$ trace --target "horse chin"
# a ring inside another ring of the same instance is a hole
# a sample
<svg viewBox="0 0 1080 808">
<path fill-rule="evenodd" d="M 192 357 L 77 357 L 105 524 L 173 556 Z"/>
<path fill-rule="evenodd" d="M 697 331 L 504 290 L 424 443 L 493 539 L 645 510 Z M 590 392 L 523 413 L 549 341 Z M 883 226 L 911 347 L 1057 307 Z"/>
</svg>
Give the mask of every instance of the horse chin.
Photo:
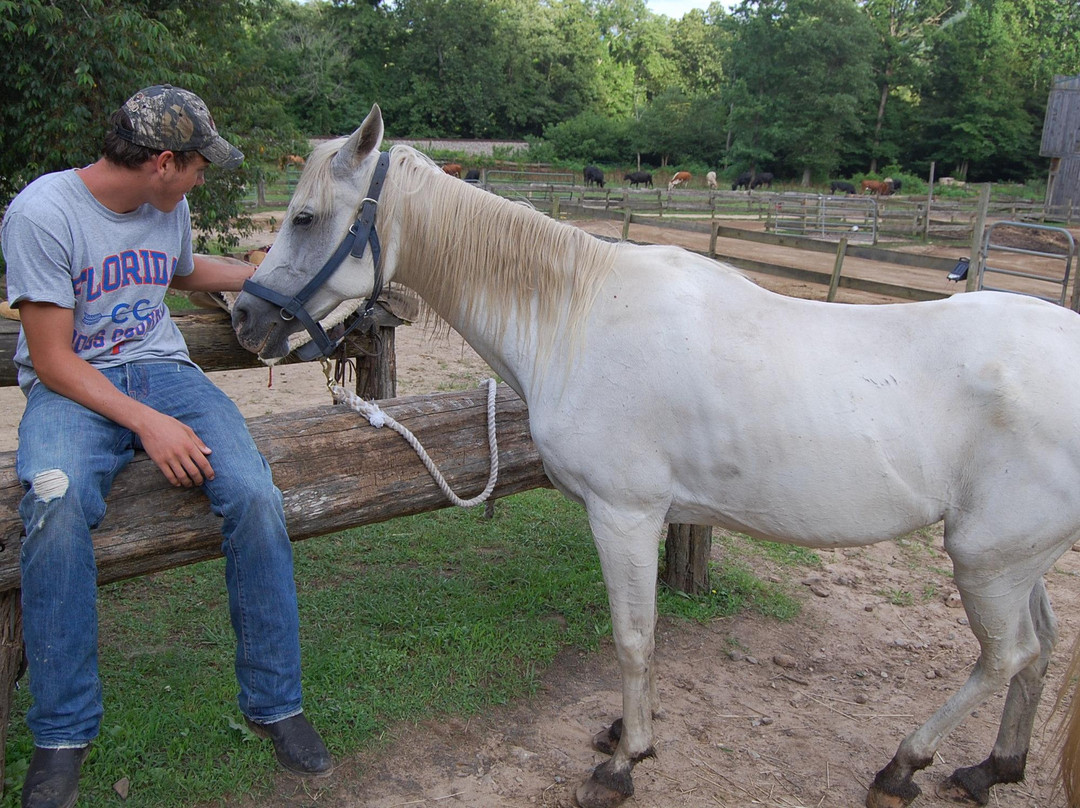
<svg viewBox="0 0 1080 808">
<path fill-rule="evenodd" d="M 262 345 L 255 349 L 248 349 L 256 353 L 261 361 L 267 364 L 274 364 L 287 356 L 290 351 L 289 344 L 289 329 L 279 328 L 270 328 Z"/>
<path fill-rule="evenodd" d="M 260 360 L 267 363 L 280 359 L 287 355 L 289 351 L 288 339 L 289 335 L 288 330 L 275 323 L 270 325 L 264 330 L 251 328 L 246 322 L 236 322 L 234 317 L 234 328 L 237 340 L 241 346 L 250 352 L 257 355 Z"/>
</svg>

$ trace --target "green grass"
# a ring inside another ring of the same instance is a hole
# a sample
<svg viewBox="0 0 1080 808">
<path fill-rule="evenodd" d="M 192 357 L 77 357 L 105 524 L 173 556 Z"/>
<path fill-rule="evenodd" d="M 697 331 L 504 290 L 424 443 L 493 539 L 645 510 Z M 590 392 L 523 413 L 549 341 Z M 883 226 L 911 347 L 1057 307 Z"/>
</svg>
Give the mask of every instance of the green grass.
<svg viewBox="0 0 1080 808">
<path fill-rule="evenodd" d="M 542 672 L 562 649 L 594 650 L 611 633 L 607 601 L 596 554 L 582 509 L 554 492 L 541 489 L 498 501 L 493 519 L 483 519 L 483 509 L 447 509 L 295 544 L 296 579 L 300 598 L 305 708 L 338 758 L 376 747 L 389 724 L 445 714 L 468 716 L 535 692 Z M 245 728 L 235 703 L 234 640 L 228 621 L 222 561 L 212 561 L 106 586 L 100 589 L 100 659 L 105 705 L 104 725 L 82 774 L 80 805 L 121 805 L 111 786 L 125 776 L 131 783 L 125 808 L 188 806 L 194 803 L 227 804 L 239 794 L 269 790 L 275 770 L 268 743 L 255 739 Z M 724 548 L 725 561 L 713 570 L 711 592 L 694 598 L 660 588 L 660 613 L 703 621 L 748 608 L 785 619 L 797 612 L 797 602 L 775 585 L 758 582 L 747 564 L 760 547 Z M 13 702 L 2 808 L 16 806 L 32 745 L 23 720 L 30 700 L 24 687 Z"/>
</svg>

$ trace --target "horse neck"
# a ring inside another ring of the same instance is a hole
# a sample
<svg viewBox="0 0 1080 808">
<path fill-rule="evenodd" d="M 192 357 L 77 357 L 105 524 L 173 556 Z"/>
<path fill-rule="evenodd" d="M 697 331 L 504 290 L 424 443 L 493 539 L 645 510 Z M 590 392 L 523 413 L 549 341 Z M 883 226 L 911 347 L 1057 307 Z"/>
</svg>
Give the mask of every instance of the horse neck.
<svg viewBox="0 0 1080 808">
<path fill-rule="evenodd" d="M 435 312 L 454 328 L 504 379 L 516 378 L 522 386 L 539 382 L 538 369 L 567 360 L 594 296 L 613 261 L 615 247 L 541 214 L 421 166 L 412 167 L 407 179 L 387 184 L 395 190 L 388 200 L 389 216 L 395 223 L 395 244 L 399 250 L 394 277 L 417 292 Z M 587 273 L 576 272 L 580 265 L 590 269 Z"/>
</svg>

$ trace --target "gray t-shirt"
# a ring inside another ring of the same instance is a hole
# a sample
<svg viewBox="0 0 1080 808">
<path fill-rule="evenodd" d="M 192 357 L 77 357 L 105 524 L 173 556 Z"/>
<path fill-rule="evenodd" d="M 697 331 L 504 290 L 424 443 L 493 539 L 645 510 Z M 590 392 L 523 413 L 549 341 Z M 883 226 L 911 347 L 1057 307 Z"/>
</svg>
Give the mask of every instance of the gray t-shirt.
<svg viewBox="0 0 1080 808">
<path fill-rule="evenodd" d="M 118 215 L 97 201 L 73 169 L 40 176 L 15 197 L 4 216 L 0 239 L 7 268 L 8 300 L 13 307 L 22 301 L 46 302 L 74 310 L 73 351 L 98 369 L 144 360 L 172 360 L 192 364 L 184 341 L 163 299 L 174 275 L 188 275 L 193 269 L 190 216 L 186 199 L 167 214 L 146 203 L 133 212 Z M 15 356 L 20 387 L 26 394 L 37 380 L 22 331 Z"/>
</svg>

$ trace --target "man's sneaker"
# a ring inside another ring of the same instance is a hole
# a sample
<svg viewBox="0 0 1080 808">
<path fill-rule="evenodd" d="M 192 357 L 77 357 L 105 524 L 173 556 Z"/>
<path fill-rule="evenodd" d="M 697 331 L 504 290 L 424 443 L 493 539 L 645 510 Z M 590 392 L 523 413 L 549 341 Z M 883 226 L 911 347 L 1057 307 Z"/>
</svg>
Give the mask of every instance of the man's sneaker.
<svg viewBox="0 0 1080 808">
<path fill-rule="evenodd" d="M 329 774 L 333 764 L 331 757 L 318 733 L 303 714 L 299 714 L 276 722 L 265 724 L 246 719 L 247 726 L 257 735 L 272 740 L 276 758 L 283 767 L 293 773 L 304 776 L 319 776 Z"/>
</svg>

